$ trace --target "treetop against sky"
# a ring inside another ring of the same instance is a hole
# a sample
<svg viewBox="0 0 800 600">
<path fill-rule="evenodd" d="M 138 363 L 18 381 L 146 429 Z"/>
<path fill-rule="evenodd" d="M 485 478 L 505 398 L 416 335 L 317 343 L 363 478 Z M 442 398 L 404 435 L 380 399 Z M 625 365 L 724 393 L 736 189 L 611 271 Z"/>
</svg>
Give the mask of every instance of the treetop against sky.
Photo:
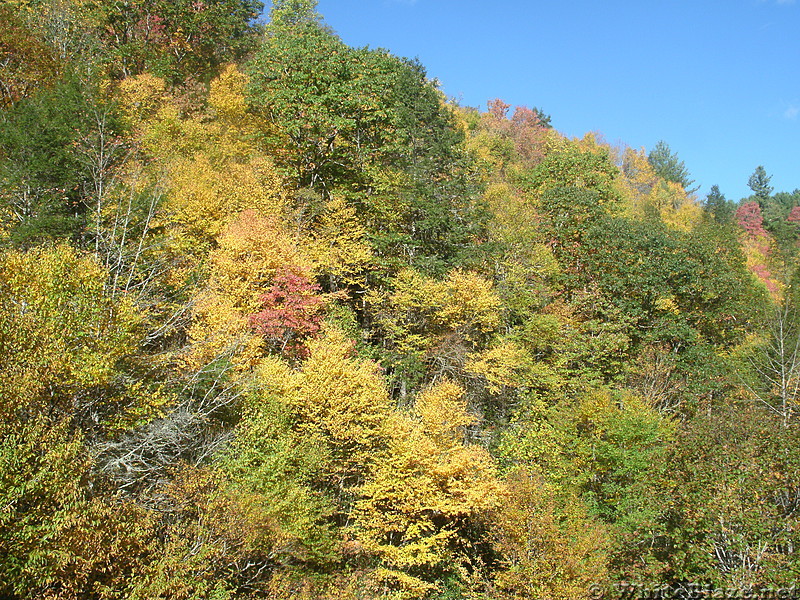
<svg viewBox="0 0 800 600">
<path fill-rule="evenodd" d="M 798 187 L 796 149 L 800 127 L 800 39 L 796 34 L 800 21 L 800 5 L 793 0 L 721 0 L 654 2 L 572 0 L 564 3 L 503 0 L 492 2 L 441 0 L 320 0 L 318 10 L 348 45 L 386 48 L 399 55 L 419 58 L 447 95 L 466 105 L 485 109 L 487 101 L 498 97 L 513 105 L 537 106 L 553 116 L 553 127 L 570 136 L 581 136 L 589 131 L 600 131 L 611 144 L 618 142 L 649 151 L 663 138 L 682 157 L 702 196 L 716 183 L 729 199 L 750 196 L 747 179 L 757 165 L 764 165 L 776 189 L 790 191 Z"/>
</svg>

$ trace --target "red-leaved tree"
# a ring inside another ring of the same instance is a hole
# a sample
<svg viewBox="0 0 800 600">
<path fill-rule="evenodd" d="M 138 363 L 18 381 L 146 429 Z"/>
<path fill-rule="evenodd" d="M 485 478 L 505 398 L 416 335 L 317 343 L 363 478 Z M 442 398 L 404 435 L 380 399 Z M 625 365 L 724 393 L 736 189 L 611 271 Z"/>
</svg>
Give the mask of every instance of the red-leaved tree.
<svg viewBox="0 0 800 600">
<path fill-rule="evenodd" d="M 318 332 L 321 326 L 323 301 L 319 294 L 320 288 L 294 267 L 285 267 L 274 275 L 272 285 L 267 293 L 261 297 L 262 310 L 250 316 L 250 324 L 253 329 L 264 337 L 273 350 L 290 357 L 300 358 L 306 355 L 304 341 Z"/>
<path fill-rule="evenodd" d="M 754 237 L 767 236 L 767 233 L 763 225 L 763 218 L 759 204 L 754 201 L 742 204 L 736 211 L 736 220 L 739 225 L 748 234 Z"/>
</svg>

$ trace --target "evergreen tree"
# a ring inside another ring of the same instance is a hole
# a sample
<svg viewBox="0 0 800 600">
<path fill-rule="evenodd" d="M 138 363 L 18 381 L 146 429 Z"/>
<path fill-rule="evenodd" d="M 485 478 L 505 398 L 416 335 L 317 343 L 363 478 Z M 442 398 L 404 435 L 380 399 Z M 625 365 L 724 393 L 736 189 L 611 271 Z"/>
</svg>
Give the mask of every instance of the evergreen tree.
<svg viewBox="0 0 800 600">
<path fill-rule="evenodd" d="M 726 198 L 717 185 L 713 185 L 709 193 L 706 197 L 704 203 L 704 207 L 707 213 L 718 223 L 722 224 L 731 223 L 734 211 L 732 204 Z"/>
<path fill-rule="evenodd" d="M 773 187 L 769 185 L 771 178 L 766 172 L 763 166 L 759 165 L 750 177 L 748 181 L 748 186 L 753 192 L 762 208 L 764 203 L 771 195 L 773 191 Z"/>
<path fill-rule="evenodd" d="M 88 176 L 80 154 L 80 145 L 83 138 L 89 135 L 93 125 L 90 118 L 91 102 L 86 90 L 75 78 L 67 77 L 18 102 L 8 110 L 0 113 L 0 226 L 6 225 L 13 243 L 25 245 L 53 238 L 80 238 L 87 208 L 83 202 L 83 192 Z"/>
<path fill-rule="evenodd" d="M 695 182 L 691 177 L 683 161 L 680 161 L 676 153 L 672 153 L 670 147 L 665 141 L 660 140 L 648 156 L 648 160 L 656 173 L 665 180 L 679 184 L 689 193 L 696 192 L 697 187 L 690 189 Z"/>
</svg>

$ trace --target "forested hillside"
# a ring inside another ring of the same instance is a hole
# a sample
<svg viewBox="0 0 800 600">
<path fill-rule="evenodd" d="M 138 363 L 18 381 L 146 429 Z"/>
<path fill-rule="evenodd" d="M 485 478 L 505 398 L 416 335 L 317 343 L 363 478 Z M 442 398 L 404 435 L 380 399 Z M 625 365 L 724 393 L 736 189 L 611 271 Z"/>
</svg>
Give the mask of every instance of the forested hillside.
<svg viewBox="0 0 800 600">
<path fill-rule="evenodd" d="M 5 0 L 0 15 L 0 597 L 15 599 L 552 599 L 596 598 L 622 580 L 656 586 L 789 587 L 800 575 L 800 410 L 800 283 L 797 271 L 800 191 L 776 193 L 763 166 L 748 174 L 752 197 L 728 201 L 717 187 L 699 199 L 688 169 L 664 142 L 650 150 L 610 146 L 598 134 L 572 140 L 555 131 L 544 111 L 492 101 L 485 110 L 459 106 L 445 97 L 420 63 L 377 49 L 348 47 L 325 23 L 313 0 L 277 0 L 261 26 L 259 0 Z"/>
</svg>

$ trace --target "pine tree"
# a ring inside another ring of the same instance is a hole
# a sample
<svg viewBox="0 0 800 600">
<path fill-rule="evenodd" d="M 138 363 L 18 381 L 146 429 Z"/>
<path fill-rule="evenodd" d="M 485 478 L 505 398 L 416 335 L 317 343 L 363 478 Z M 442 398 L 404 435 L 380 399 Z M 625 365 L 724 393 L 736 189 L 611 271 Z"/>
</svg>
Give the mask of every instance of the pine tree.
<svg viewBox="0 0 800 600">
<path fill-rule="evenodd" d="M 665 141 L 660 140 L 648 156 L 648 160 L 658 175 L 665 180 L 679 184 L 689 193 L 697 192 L 697 188 L 690 188 L 696 182 L 690 178 L 690 175 L 683 161 L 680 161 L 676 153 L 672 153 L 670 147 Z"/>
<path fill-rule="evenodd" d="M 766 172 L 763 166 L 759 165 L 750 177 L 748 181 L 748 186 L 753 192 L 762 208 L 764 203 L 771 195 L 773 191 L 773 187 L 769 185 L 771 178 Z"/>
<path fill-rule="evenodd" d="M 725 197 L 717 185 L 713 185 L 704 202 L 704 207 L 707 213 L 717 222 L 721 224 L 728 223 L 732 220 L 733 212 L 733 207 Z"/>
</svg>

